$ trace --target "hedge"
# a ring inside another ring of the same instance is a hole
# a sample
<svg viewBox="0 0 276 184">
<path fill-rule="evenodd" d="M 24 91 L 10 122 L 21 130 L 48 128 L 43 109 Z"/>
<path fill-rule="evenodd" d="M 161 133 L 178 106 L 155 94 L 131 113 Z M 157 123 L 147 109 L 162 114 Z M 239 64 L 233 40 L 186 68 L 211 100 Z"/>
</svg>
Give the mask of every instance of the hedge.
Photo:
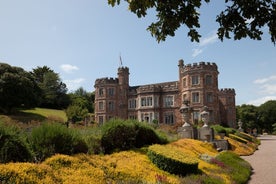
<svg viewBox="0 0 276 184">
<path fill-rule="evenodd" d="M 155 144 L 157 145 L 153 145 L 148 148 L 148 154 L 147 154 L 150 160 L 159 168 L 172 174 L 174 174 L 184 176 L 191 173 L 197 173 L 198 171 L 198 162 L 195 158 L 188 155 L 176 148 L 172 146 L 168 145 L 162 146 L 163 145 L 159 145 Z"/>
</svg>

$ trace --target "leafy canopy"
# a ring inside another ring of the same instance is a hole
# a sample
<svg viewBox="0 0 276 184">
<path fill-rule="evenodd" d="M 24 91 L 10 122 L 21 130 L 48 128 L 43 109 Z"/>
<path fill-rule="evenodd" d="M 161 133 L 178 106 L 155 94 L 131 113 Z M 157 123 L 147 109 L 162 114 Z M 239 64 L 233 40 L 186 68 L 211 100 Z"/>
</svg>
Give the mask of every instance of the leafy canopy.
<svg viewBox="0 0 276 184">
<path fill-rule="evenodd" d="M 219 24 L 217 35 L 222 42 L 224 38 L 231 39 L 233 35 L 234 40 L 239 40 L 248 37 L 252 39 L 260 40 L 263 33 L 261 27 L 268 26 L 271 37 L 271 41 L 275 44 L 276 40 L 276 0 L 225 0 L 226 8 L 217 16 L 216 20 Z M 174 36 L 176 31 L 180 26 L 184 25 L 189 29 L 188 34 L 192 42 L 193 41 L 199 42 L 201 36 L 197 30 L 200 26 L 199 21 L 200 14 L 199 10 L 203 1 L 209 4 L 210 0 L 123 0 L 129 4 L 129 10 L 135 14 L 140 18 L 146 16 L 149 9 L 154 9 L 156 13 L 156 22 L 153 22 L 147 29 L 156 39 L 158 42 L 165 41 L 167 36 Z M 108 0 L 108 4 L 112 6 L 119 5 L 121 0 Z"/>
</svg>

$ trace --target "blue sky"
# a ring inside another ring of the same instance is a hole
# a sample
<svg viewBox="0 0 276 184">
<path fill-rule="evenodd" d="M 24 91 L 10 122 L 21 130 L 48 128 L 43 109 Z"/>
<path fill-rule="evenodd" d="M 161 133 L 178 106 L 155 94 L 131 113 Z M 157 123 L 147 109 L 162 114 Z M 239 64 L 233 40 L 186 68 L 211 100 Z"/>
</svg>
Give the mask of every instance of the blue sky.
<svg viewBox="0 0 276 184">
<path fill-rule="evenodd" d="M 94 91 L 94 82 L 97 78 L 117 76 L 117 69 L 120 65 L 120 54 L 124 65 L 130 68 L 130 85 L 139 85 L 178 80 L 178 60 L 183 59 L 185 64 L 199 62 L 214 62 L 218 65 L 219 73 L 219 88 L 236 88 L 236 105 L 247 104 L 259 105 L 270 99 L 276 99 L 276 48 L 270 40 L 267 27 L 263 29 L 264 35 L 262 42 L 247 39 L 239 41 L 226 40 L 222 42 L 217 39 L 216 32 L 218 25 L 215 21 L 216 15 L 225 8 L 224 1 L 215 1 L 208 4 L 203 4 L 200 21 L 201 25 L 200 31 L 202 38 L 200 43 L 192 43 L 187 36 L 187 30 L 184 26 L 177 30 L 175 37 L 168 37 L 166 41 L 158 44 L 146 29 L 149 24 L 155 20 L 154 12 L 149 12 L 148 17 L 139 19 L 127 9 L 127 4 L 123 2 L 120 6 L 112 7 L 107 4 L 107 0 L 0 0 L 0 61 L 15 66 L 21 67 L 28 71 L 39 66 L 48 66 L 60 75 L 62 81 L 66 83 L 69 91 L 73 91 L 80 87 L 88 91 Z"/>
</svg>

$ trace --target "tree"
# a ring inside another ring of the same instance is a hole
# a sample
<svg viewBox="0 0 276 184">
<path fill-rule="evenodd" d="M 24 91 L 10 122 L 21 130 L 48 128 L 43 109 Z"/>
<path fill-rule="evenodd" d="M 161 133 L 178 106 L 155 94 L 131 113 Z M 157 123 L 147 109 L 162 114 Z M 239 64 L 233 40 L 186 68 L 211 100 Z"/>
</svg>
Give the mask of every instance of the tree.
<svg viewBox="0 0 276 184">
<path fill-rule="evenodd" d="M 41 90 L 41 100 L 40 105 L 41 107 L 58 108 L 67 108 L 70 102 L 68 95 L 66 94 L 67 92 L 66 84 L 63 83 L 60 78 L 59 75 L 52 70 L 48 67 L 46 66 L 42 66 L 44 67 L 38 67 L 31 72 Z"/>
<path fill-rule="evenodd" d="M 238 40 L 247 37 L 254 39 L 260 40 L 263 33 L 261 27 L 268 26 L 271 37 L 271 41 L 275 44 L 276 40 L 276 0 L 225 0 L 226 9 L 217 16 L 216 20 L 219 24 L 218 32 L 217 33 L 222 42 L 224 38 L 231 39 L 231 33 L 233 34 L 234 40 Z M 165 41 L 167 36 L 174 36 L 176 31 L 180 26 L 185 25 L 189 29 L 188 34 L 192 41 L 199 42 L 200 35 L 197 30 L 200 26 L 199 19 L 200 14 L 199 10 L 203 2 L 209 3 L 211 0 L 136 0 L 123 0 L 129 4 L 129 10 L 140 18 L 146 16 L 149 9 L 155 9 L 157 21 L 151 24 L 147 29 L 155 37 L 158 42 Z M 111 6 L 119 5 L 121 0 L 108 0 L 108 4 L 113 5 Z"/>
<path fill-rule="evenodd" d="M 243 127 L 245 130 L 248 129 L 260 128 L 260 123 L 258 119 L 259 118 L 258 107 L 257 107 L 253 105 L 248 105 L 244 104 L 240 106 L 238 106 L 236 107 L 237 111 L 237 119 L 240 119 L 243 123 Z"/>
<path fill-rule="evenodd" d="M 275 124 L 276 120 L 276 100 L 271 100 L 264 103 L 265 104 L 260 105 L 258 109 L 260 114 L 260 119 L 262 123 L 262 128 L 269 132 L 272 132 L 273 130 L 273 124 Z"/>
<path fill-rule="evenodd" d="M 14 108 L 25 107 L 27 108 L 36 106 L 38 102 L 39 88 L 36 83 L 33 77 L 30 73 L 19 67 L 14 67 L 4 63 L 0 63 L 0 111 L 4 112 L 5 113 L 10 113 Z"/>
<path fill-rule="evenodd" d="M 87 117 L 88 113 L 92 113 L 94 109 L 93 108 L 94 99 L 92 98 L 95 96 L 91 95 L 94 93 L 89 93 L 86 91 L 81 87 L 78 89 L 73 93 L 69 94 L 71 102 L 71 103 L 66 110 L 66 112 L 68 119 L 74 122 L 80 121 Z"/>
</svg>

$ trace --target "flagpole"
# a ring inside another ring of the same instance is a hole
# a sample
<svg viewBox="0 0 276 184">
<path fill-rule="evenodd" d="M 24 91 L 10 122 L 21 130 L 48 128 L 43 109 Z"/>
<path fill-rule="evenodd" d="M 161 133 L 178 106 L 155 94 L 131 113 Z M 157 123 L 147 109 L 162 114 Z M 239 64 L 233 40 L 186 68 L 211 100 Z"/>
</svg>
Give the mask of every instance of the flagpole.
<svg viewBox="0 0 276 184">
<path fill-rule="evenodd" d="M 120 63 L 120 67 L 122 67 L 123 64 L 122 63 L 121 52 L 119 56 Z"/>
</svg>

